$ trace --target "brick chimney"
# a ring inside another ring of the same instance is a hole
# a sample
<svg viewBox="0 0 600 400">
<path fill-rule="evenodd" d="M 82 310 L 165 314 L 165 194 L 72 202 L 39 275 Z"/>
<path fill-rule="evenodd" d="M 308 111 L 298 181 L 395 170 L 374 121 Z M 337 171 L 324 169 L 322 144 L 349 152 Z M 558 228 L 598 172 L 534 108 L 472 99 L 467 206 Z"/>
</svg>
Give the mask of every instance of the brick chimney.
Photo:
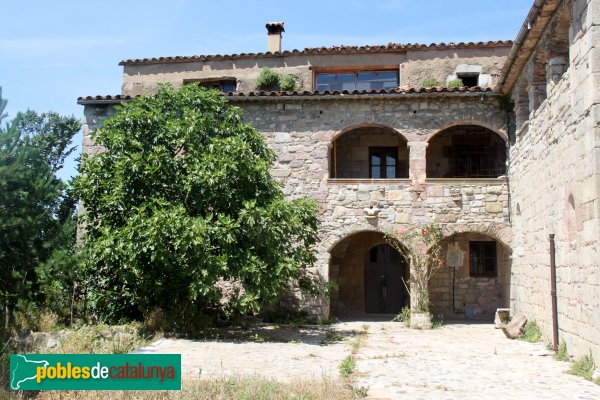
<svg viewBox="0 0 600 400">
<path fill-rule="evenodd" d="M 266 28 L 268 31 L 268 51 L 272 53 L 281 51 L 281 44 L 282 32 L 286 31 L 284 30 L 284 22 L 270 22 L 266 24 Z"/>
</svg>

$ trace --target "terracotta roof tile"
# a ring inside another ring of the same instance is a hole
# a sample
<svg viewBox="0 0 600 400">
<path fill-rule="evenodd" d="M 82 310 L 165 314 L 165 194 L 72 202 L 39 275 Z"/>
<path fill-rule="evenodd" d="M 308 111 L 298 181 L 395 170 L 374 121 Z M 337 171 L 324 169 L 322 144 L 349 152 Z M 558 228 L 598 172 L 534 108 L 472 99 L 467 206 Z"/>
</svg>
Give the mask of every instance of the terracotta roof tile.
<svg viewBox="0 0 600 400">
<path fill-rule="evenodd" d="M 224 95 L 232 99 L 239 98 L 258 97 L 262 98 L 269 97 L 275 98 L 290 97 L 317 97 L 338 96 L 353 95 L 351 96 L 370 95 L 395 95 L 418 94 L 453 93 L 460 94 L 494 92 L 494 87 L 456 87 L 452 88 L 442 87 L 433 87 L 431 88 L 401 88 L 386 90 L 354 90 L 350 91 L 346 90 L 340 91 L 304 91 L 282 92 L 273 91 L 269 92 L 264 91 L 240 92 L 232 92 L 224 93 Z M 78 97 L 78 104 L 115 103 L 131 100 L 140 96 L 132 96 L 110 95 L 104 96 L 99 95 L 95 96 Z"/>
<path fill-rule="evenodd" d="M 386 45 L 358 46 L 341 46 L 306 48 L 303 50 L 287 50 L 280 52 L 274 52 L 244 53 L 225 55 L 218 54 L 214 55 L 204 55 L 182 56 L 149 58 L 137 59 L 127 59 L 120 62 L 119 65 L 156 64 L 201 61 L 253 58 L 265 58 L 286 56 L 311 55 L 347 54 L 362 53 L 389 52 L 407 51 L 408 50 L 417 51 L 421 50 L 450 49 L 485 48 L 504 47 L 511 47 L 514 43 L 509 40 L 498 40 L 496 41 L 479 42 L 441 43 L 432 43 L 428 45 L 415 43 L 402 44 L 398 43 L 390 43 Z"/>
</svg>

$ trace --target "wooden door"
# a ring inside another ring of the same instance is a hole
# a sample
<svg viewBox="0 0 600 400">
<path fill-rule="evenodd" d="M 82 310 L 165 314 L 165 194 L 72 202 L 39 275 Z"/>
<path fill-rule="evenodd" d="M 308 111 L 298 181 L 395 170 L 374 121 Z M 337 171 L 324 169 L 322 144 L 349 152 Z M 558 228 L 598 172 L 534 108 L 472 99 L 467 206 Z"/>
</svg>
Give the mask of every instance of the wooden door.
<svg viewBox="0 0 600 400">
<path fill-rule="evenodd" d="M 371 249 L 367 255 L 365 265 L 365 313 L 399 313 L 404 306 L 408 297 L 406 288 L 402 279 L 407 279 L 406 273 L 407 273 L 406 263 L 401 255 L 390 246 L 386 244 L 377 246 Z"/>
</svg>

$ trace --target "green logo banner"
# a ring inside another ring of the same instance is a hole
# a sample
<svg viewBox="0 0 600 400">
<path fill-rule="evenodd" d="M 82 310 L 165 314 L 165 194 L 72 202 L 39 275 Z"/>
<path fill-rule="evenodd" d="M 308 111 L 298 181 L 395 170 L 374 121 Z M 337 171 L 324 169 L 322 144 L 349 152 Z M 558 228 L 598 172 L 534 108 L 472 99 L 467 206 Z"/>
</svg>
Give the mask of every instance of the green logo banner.
<svg viewBox="0 0 600 400">
<path fill-rule="evenodd" d="M 181 354 L 10 354 L 10 386 L 12 390 L 181 390 Z"/>
</svg>

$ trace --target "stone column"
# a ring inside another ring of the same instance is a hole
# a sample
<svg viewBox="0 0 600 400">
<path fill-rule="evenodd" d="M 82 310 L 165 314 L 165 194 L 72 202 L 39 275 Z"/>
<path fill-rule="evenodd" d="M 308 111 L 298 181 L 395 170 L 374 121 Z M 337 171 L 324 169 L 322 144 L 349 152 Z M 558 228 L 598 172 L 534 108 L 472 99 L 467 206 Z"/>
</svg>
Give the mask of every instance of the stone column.
<svg viewBox="0 0 600 400">
<path fill-rule="evenodd" d="M 546 68 L 547 80 L 548 84 L 552 83 L 555 85 L 559 82 L 563 75 L 566 71 L 568 67 L 567 59 L 565 55 L 556 55 L 549 58 Z"/>
<path fill-rule="evenodd" d="M 426 177 L 426 149 L 429 143 L 425 142 L 408 142 L 407 144 L 409 148 L 409 176 L 413 184 L 424 184 Z"/>
</svg>

